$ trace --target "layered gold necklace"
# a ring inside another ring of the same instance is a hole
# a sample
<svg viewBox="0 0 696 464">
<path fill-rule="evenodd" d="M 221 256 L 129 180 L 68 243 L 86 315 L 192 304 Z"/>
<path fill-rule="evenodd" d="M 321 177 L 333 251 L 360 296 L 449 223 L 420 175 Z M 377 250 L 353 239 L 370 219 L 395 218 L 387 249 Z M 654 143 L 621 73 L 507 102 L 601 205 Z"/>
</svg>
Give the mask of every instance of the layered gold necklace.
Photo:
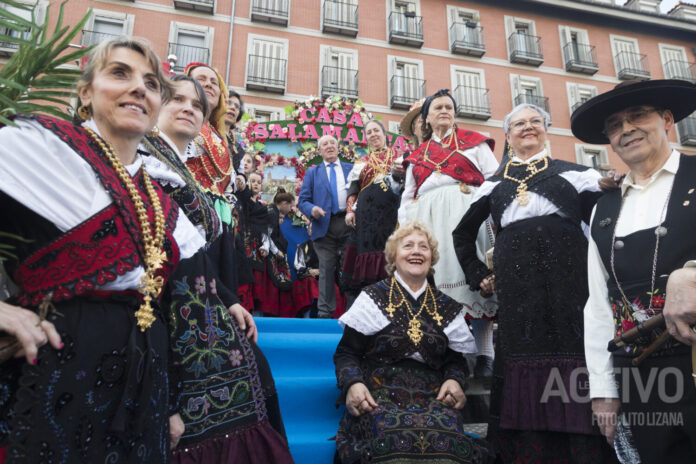
<svg viewBox="0 0 696 464">
<path fill-rule="evenodd" d="M 429 154 L 429 149 L 432 138 L 428 140 L 423 156 L 424 161 L 426 161 L 434 166 L 437 174 L 441 176 L 442 169 L 442 165 L 446 163 L 452 155 L 459 151 L 458 141 L 455 135 L 456 130 L 453 129 L 448 141 L 443 140 L 442 138 L 441 145 L 443 148 L 447 147 L 451 144 L 453 137 L 455 142 L 455 150 L 451 151 L 443 160 L 439 162 L 435 162 L 430 159 Z"/>
<path fill-rule="evenodd" d="M 392 277 L 388 298 L 387 312 L 392 320 L 394 317 L 394 312 L 402 306 L 405 306 L 408 313 L 411 318 L 409 322 L 409 327 L 407 334 L 414 344 L 418 345 L 422 338 L 423 334 L 419 318 L 424 309 L 435 320 L 438 326 L 441 326 L 442 317 L 437 311 L 437 304 L 431 288 L 429 284 L 426 285 L 425 296 L 418 312 L 414 312 L 411 306 L 408 302 L 401 288 L 396 281 L 395 277 Z M 393 302 L 394 288 L 396 288 L 400 297 L 399 303 L 395 305 Z M 429 297 L 432 304 L 432 309 L 427 304 Z"/>
<path fill-rule="evenodd" d="M 537 174 L 547 169 L 549 165 L 549 157 L 545 155 L 541 158 L 531 163 L 517 162 L 511 160 L 506 164 L 504 172 L 504 178 L 512 181 L 518 184 L 517 189 L 516 200 L 520 206 L 526 206 L 529 202 L 529 198 L 527 181 L 529 180 Z M 509 170 L 510 166 L 517 167 L 522 166 L 526 165 L 527 174 L 523 179 L 519 179 L 513 176 L 509 175 Z M 543 165 L 541 167 L 537 166 L 541 164 Z"/>
<path fill-rule="evenodd" d="M 140 193 L 135 186 L 132 178 L 121 162 L 111 144 L 102 140 L 91 128 L 85 126 L 85 129 L 93 140 L 98 144 L 107 157 L 122 183 L 126 188 L 130 198 L 137 212 L 138 220 L 143 240 L 143 246 L 145 253 L 143 266 L 146 271 L 140 282 L 138 290 L 143 296 L 143 302 L 135 314 L 139 328 L 143 332 L 152 325 L 155 320 L 151 303 L 152 299 L 158 296 L 164 284 L 164 279 L 160 276 L 156 276 L 156 272 L 162 267 L 167 256 L 163 248 L 165 227 L 164 222 L 164 216 L 159 198 L 145 169 L 141 169 L 146 192 L 153 208 L 155 224 L 153 237 L 151 225 Z"/>
</svg>

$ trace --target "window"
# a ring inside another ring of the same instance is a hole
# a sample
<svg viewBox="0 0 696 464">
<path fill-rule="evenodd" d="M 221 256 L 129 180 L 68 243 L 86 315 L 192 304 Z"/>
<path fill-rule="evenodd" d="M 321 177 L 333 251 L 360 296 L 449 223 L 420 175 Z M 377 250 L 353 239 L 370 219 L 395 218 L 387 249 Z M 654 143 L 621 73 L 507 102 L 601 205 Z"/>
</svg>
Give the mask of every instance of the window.
<svg viewBox="0 0 696 464">
<path fill-rule="evenodd" d="M 531 103 L 549 111 L 549 107 L 548 98 L 543 96 L 542 82 L 540 78 L 511 74 L 510 76 L 512 89 L 513 103 L 513 107 L 523 103 Z"/>
<path fill-rule="evenodd" d="M 388 23 L 389 39 L 390 43 L 420 47 L 423 43 L 422 17 L 420 15 L 420 2 L 411 0 L 387 0 L 390 5 L 390 13 L 388 17 Z"/>
<path fill-rule="evenodd" d="M 414 102 L 425 97 L 425 80 L 422 78 L 423 74 L 423 64 L 421 60 L 416 60 L 403 58 L 389 57 L 391 61 L 390 68 L 390 104 L 392 108 L 408 109 Z"/>
<path fill-rule="evenodd" d="M 488 119 L 491 115 L 488 91 L 485 87 L 484 72 L 480 70 L 456 66 L 452 66 L 451 71 L 453 94 L 457 102 L 456 115 L 463 117 L 467 117 L 479 119 Z"/>
<path fill-rule="evenodd" d="M 251 5 L 251 17 L 252 21 L 266 22 L 286 26 L 288 25 L 289 12 L 290 8 L 290 0 L 252 0 Z"/>
<path fill-rule="evenodd" d="M 479 16 L 478 11 L 451 6 L 447 6 L 448 16 L 449 42 L 452 53 L 457 53 L 474 56 L 482 56 L 485 52 L 482 29 L 479 23 Z"/>
<path fill-rule="evenodd" d="M 593 86 L 567 82 L 566 84 L 570 111 L 570 115 L 581 105 L 598 94 L 597 88 Z"/>
<path fill-rule="evenodd" d="M 603 175 L 606 175 L 611 169 L 608 158 L 608 154 L 606 148 L 602 147 L 591 146 L 576 144 L 575 146 L 577 163 L 586 166 L 593 168 L 598 171 Z"/>
<path fill-rule="evenodd" d="M 245 111 L 251 115 L 258 122 L 263 122 L 285 120 L 285 114 L 283 109 L 279 108 L 257 105 L 249 104 L 245 104 Z"/>
<path fill-rule="evenodd" d="M 686 80 L 696 84 L 696 63 L 687 62 L 686 53 L 684 47 L 663 44 L 659 44 L 660 54 L 665 78 L 670 79 L 677 79 Z"/>
<path fill-rule="evenodd" d="M 353 37 L 357 36 L 358 30 L 358 9 L 357 0 L 324 0 L 322 12 L 323 14 L 323 32 L 330 32 L 349 36 Z"/>
<path fill-rule="evenodd" d="M 358 59 L 357 50 L 320 45 L 321 55 L 321 87 L 320 91 L 323 96 L 340 95 L 355 98 L 358 96 Z"/>
<path fill-rule="evenodd" d="M 540 38 L 535 35 L 535 23 L 531 20 L 509 16 L 505 16 L 505 26 L 509 58 L 511 62 L 526 64 L 538 66 L 544 62 L 541 46 Z"/>
<path fill-rule="evenodd" d="M 249 34 L 248 39 L 247 57 L 248 57 L 246 76 L 246 85 L 247 89 L 252 89 L 261 90 L 278 93 L 284 93 L 286 85 L 287 59 L 287 55 L 288 43 L 287 39 L 280 39 Z"/>
<path fill-rule="evenodd" d="M 93 14 L 86 24 L 83 33 L 81 45 L 86 46 L 93 45 L 115 37 L 132 35 L 134 16 L 130 14 L 101 10 L 93 10 Z"/>
<path fill-rule="evenodd" d="M 567 26 L 559 26 L 559 30 L 561 42 L 563 58 L 566 71 L 581 72 L 589 74 L 595 74 L 598 70 L 598 63 L 597 61 L 595 47 L 590 45 L 587 31 L 583 29 L 574 28 Z"/>
<path fill-rule="evenodd" d="M 0 6 L 13 14 L 29 21 L 32 21 L 32 11 L 33 3 L 19 2 L 24 4 L 31 9 L 21 9 L 10 5 Z M 4 27 L 0 25 L 0 33 L 15 38 L 23 38 L 25 39 L 29 37 L 29 31 L 22 32 L 12 27 Z M 0 56 L 8 56 L 12 54 L 18 49 L 20 44 L 12 42 L 0 42 Z M 45 14 L 45 6 L 43 3 L 39 3 L 33 10 L 35 16 L 36 22 L 40 24 L 43 23 Z"/>
<path fill-rule="evenodd" d="M 389 121 L 388 124 L 388 130 L 389 132 L 401 135 L 402 134 L 400 125 L 400 121 Z"/>
<path fill-rule="evenodd" d="M 211 46 L 213 42 L 213 29 L 205 26 L 175 22 L 172 22 L 170 26 L 170 35 L 168 51 L 168 55 L 174 55 L 176 58 L 176 63 L 172 70 L 181 72 L 185 69 L 186 65 L 192 62 L 200 62 L 206 64 L 210 64 L 211 51 Z"/>
<path fill-rule="evenodd" d="M 650 77 L 646 55 L 639 53 L 638 44 L 637 40 L 632 38 L 610 35 L 610 39 L 616 72 L 619 79 L 649 79 Z"/>
</svg>

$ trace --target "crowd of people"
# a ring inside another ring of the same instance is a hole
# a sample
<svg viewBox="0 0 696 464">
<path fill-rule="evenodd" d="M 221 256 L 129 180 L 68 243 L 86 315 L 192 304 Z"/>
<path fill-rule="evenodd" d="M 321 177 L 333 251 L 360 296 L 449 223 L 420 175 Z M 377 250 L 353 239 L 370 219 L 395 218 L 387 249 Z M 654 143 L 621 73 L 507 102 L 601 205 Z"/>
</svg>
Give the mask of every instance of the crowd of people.
<svg viewBox="0 0 696 464">
<path fill-rule="evenodd" d="M 77 86 L 78 104 L 73 123 L 39 115 L 18 116 L 0 132 L 0 232 L 21 238 L 10 242 L 17 257 L 3 264 L 16 288 L 0 308 L 0 395 L 0 462 L 67 462 L 292 463 L 270 366 L 256 343 L 254 316 L 337 318 L 345 330 L 334 356 L 340 403 L 346 406 L 336 434 L 336 463 L 694 462 L 696 458 L 696 348 L 696 276 L 693 271 L 696 247 L 690 228 L 696 221 L 692 158 L 672 150 L 667 135 L 676 122 L 696 110 L 696 85 L 682 81 L 627 82 L 585 103 L 572 114 L 573 135 L 588 143 L 608 143 L 630 169 L 626 177 L 603 178 L 596 170 L 552 157 L 548 142 L 549 113 L 533 104 L 514 107 L 504 119 L 506 161 L 498 163 L 493 139 L 455 124 L 456 100 L 444 89 L 415 104 L 401 122 L 402 133 L 412 139 L 415 149 L 404 154 L 388 146 L 386 128 L 376 119 L 363 126 L 370 152 L 352 164 L 339 159 L 338 139 L 326 134 L 316 144 L 323 161 L 307 170 L 298 197 L 280 188 L 269 205 L 261 197 L 263 176 L 235 131 L 244 111 L 242 95 L 228 89 L 218 72 L 208 64 L 190 63 L 182 75 L 166 76 L 149 44 L 135 37 L 105 40 L 92 53 Z M 470 377 L 491 380 L 490 422 L 486 439 L 465 433 L 466 390 Z M 635 418 L 641 414 L 674 414 L 674 424 Z M 465 355 L 476 359 L 471 373 Z"/>
</svg>

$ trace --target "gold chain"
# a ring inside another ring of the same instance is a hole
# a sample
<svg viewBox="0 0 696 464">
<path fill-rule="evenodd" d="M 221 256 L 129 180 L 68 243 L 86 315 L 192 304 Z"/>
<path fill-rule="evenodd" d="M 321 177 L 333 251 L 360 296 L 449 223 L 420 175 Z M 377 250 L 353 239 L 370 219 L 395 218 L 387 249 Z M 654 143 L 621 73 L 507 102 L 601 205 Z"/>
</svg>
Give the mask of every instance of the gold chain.
<svg viewBox="0 0 696 464">
<path fill-rule="evenodd" d="M 506 164 L 504 172 L 504 178 L 518 183 L 516 198 L 516 201 L 522 206 L 526 206 L 529 202 L 528 186 L 526 182 L 539 173 L 547 169 L 549 164 L 549 160 L 548 156 L 543 156 L 542 158 L 530 163 L 510 161 Z M 512 166 L 516 167 L 526 165 L 527 175 L 524 179 L 517 179 L 516 177 L 509 175 L 509 167 Z M 537 165 L 543 163 L 543 167 L 537 167 Z"/>
<path fill-rule="evenodd" d="M 203 136 L 204 143 L 208 152 L 212 164 L 217 171 L 223 178 L 230 175 L 232 171 L 233 167 L 229 154 L 223 145 L 215 138 L 216 134 L 212 131 L 211 127 L 211 139 L 213 139 L 213 143 L 216 148 L 225 152 L 227 155 L 229 166 L 227 171 L 221 168 L 216 161 L 209 143 L 207 139 Z"/>
<path fill-rule="evenodd" d="M 403 292 L 397 283 L 395 277 L 392 277 L 388 298 L 388 305 L 387 310 L 389 317 L 393 319 L 395 311 L 404 304 L 411 318 L 407 332 L 409 337 L 415 345 L 418 345 L 423 335 L 421 328 L 421 323 L 418 319 L 424 309 L 436 322 L 438 326 L 442 325 L 442 318 L 437 311 L 437 304 L 431 288 L 429 284 L 426 285 L 424 300 L 417 313 L 414 313 Z M 392 299 L 393 297 L 394 287 L 396 287 L 401 299 L 397 305 L 394 305 Z M 426 305 L 429 297 L 433 305 L 432 309 Z"/>
<path fill-rule="evenodd" d="M 140 229 L 143 237 L 143 247 L 146 255 L 143 257 L 145 273 L 140 282 L 138 290 L 143 296 L 143 302 L 135 313 L 137 324 L 143 332 L 152 325 L 155 320 L 151 304 L 152 298 L 158 296 L 164 284 L 164 279 L 160 276 L 156 276 L 156 271 L 160 269 L 167 257 L 163 249 L 164 237 L 164 216 L 159 198 L 153 187 L 149 176 L 143 167 L 142 172 L 146 193 L 150 200 L 154 211 L 155 229 L 155 237 L 152 236 L 151 225 L 140 193 L 136 188 L 132 178 L 116 154 L 111 144 L 102 140 L 95 132 L 88 127 L 84 128 L 106 155 L 121 181 L 126 188 L 130 198 L 137 212 Z"/>
<path fill-rule="evenodd" d="M 450 152 L 450 154 L 442 161 L 437 163 L 431 160 L 428 154 L 429 148 L 432 138 L 428 140 L 424 153 L 423 157 L 424 161 L 431 163 L 435 168 L 439 175 L 442 171 L 441 166 L 448 161 L 450 157 L 454 155 L 459 149 L 458 145 L 458 141 L 455 135 L 455 130 L 454 128 L 451 134 L 448 142 L 441 143 L 441 146 L 449 148 L 453 138 L 455 142 L 455 150 Z"/>
</svg>

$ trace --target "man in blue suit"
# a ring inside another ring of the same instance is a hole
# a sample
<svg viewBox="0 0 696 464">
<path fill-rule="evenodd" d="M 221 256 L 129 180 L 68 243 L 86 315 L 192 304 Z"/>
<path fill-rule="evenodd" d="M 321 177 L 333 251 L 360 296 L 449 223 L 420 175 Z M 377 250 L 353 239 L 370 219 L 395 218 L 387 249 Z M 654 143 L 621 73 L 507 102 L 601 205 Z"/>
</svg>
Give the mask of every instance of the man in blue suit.
<svg viewBox="0 0 696 464">
<path fill-rule="evenodd" d="M 323 161 L 306 172 L 298 200 L 298 207 L 311 221 L 311 236 L 319 261 L 319 298 L 317 304 L 318 318 L 330 318 L 336 308 L 335 283 L 336 269 L 350 231 L 345 222 L 347 191 L 347 179 L 353 164 L 338 161 L 338 143 L 335 137 L 325 134 L 318 141 L 318 149 Z"/>
</svg>

